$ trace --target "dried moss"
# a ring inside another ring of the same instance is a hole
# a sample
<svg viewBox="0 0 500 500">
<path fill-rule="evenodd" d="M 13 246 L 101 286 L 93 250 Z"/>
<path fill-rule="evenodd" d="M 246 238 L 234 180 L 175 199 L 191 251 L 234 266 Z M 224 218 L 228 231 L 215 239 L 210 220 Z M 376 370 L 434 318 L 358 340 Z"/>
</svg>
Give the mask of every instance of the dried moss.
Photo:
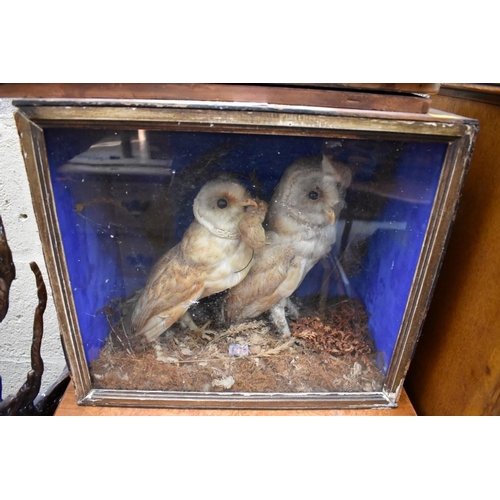
<svg viewBox="0 0 500 500">
<path fill-rule="evenodd" d="M 302 316 L 295 322 L 290 322 L 293 337 L 285 339 L 279 336 L 265 315 L 257 319 L 225 328 L 218 323 L 215 330 L 195 333 L 176 326 L 154 344 L 130 337 L 126 334 L 126 318 L 121 315 L 123 304 L 110 304 L 107 312 L 111 329 L 108 340 L 99 357 L 90 366 L 95 388 L 210 392 L 214 391 L 249 392 L 349 392 L 381 390 L 384 378 L 376 362 L 377 355 L 367 326 L 368 318 L 361 303 L 353 299 L 329 300 L 320 314 L 312 298 L 301 306 Z M 230 354 L 230 345 L 237 346 L 248 355 L 236 356 Z"/>
</svg>

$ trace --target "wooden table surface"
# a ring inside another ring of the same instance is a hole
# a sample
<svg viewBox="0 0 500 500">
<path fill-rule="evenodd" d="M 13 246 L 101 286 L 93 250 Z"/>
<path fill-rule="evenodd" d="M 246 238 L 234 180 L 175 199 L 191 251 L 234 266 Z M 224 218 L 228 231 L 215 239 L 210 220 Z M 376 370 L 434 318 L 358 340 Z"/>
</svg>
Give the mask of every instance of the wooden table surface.
<svg viewBox="0 0 500 500">
<path fill-rule="evenodd" d="M 70 383 L 56 411 L 54 416 L 416 416 L 416 413 L 404 389 L 397 408 L 387 409 L 330 410 L 254 410 L 232 409 L 223 410 L 201 409 L 175 409 L 112 407 L 81 406 L 77 405 L 75 393 L 72 383 Z"/>
</svg>

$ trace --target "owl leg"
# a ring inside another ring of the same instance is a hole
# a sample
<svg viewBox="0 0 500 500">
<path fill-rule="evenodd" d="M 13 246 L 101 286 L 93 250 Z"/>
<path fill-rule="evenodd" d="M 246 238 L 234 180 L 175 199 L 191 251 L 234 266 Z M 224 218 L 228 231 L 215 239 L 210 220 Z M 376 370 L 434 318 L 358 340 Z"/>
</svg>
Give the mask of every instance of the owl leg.
<svg viewBox="0 0 500 500">
<path fill-rule="evenodd" d="M 188 328 L 193 331 L 199 331 L 199 327 L 195 324 L 194 320 L 191 318 L 190 314 L 186 311 L 182 316 L 179 321 L 184 328 Z"/>
<path fill-rule="evenodd" d="M 295 304 L 292 302 L 290 298 L 287 298 L 286 305 L 287 312 L 289 317 L 294 321 L 298 319 L 299 317 L 299 311 Z"/>
<path fill-rule="evenodd" d="M 291 336 L 291 334 L 288 323 L 286 319 L 285 313 L 285 309 L 286 299 L 282 299 L 279 303 L 270 309 L 270 314 L 273 322 L 278 329 L 282 337 L 286 338 Z"/>
<path fill-rule="evenodd" d="M 194 321 L 191 317 L 186 311 L 179 321 L 184 328 L 188 328 L 192 331 L 198 334 L 202 335 L 211 332 L 207 329 L 211 322 L 211 320 L 207 321 L 201 328 L 197 326 Z"/>
</svg>

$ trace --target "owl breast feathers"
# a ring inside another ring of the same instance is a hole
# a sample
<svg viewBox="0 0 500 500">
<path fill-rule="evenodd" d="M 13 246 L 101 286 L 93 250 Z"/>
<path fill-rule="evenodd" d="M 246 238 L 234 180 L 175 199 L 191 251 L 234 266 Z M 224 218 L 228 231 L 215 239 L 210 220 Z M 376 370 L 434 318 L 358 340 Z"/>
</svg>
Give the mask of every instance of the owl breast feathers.
<svg viewBox="0 0 500 500">
<path fill-rule="evenodd" d="M 245 279 L 229 291 L 226 306 L 226 316 L 229 321 L 234 322 L 256 317 L 265 312 L 270 310 L 271 318 L 282 335 L 289 336 L 290 332 L 285 313 L 286 307 L 292 316 L 297 316 L 297 311 L 289 298 L 299 286 L 311 268 L 323 257 L 330 252 L 336 238 L 335 223 L 344 204 L 344 193 L 351 180 L 351 173 L 348 167 L 324 156 L 302 158 L 290 165 L 284 173 L 273 194 L 268 211 L 268 230 L 266 234 L 266 245 L 255 251 L 255 262 Z"/>
<path fill-rule="evenodd" d="M 254 250 L 264 244 L 265 234 L 262 224 L 267 206 L 262 202 L 258 203 L 251 199 L 243 186 L 233 180 L 219 179 L 206 183 L 195 198 L 193 208 L 195 219 L 187 229 L 181 241 L 158 261 L 153 268 L 134 308 L 131 319 L 132 331 L 134 335 L 143 335 L 151 342 L 180 319 L 187 326 L 196 327 L 187 312 L 190 306 L 198 300 L 236 285 L 247 275 L 254 261 Z"/>
</svg>

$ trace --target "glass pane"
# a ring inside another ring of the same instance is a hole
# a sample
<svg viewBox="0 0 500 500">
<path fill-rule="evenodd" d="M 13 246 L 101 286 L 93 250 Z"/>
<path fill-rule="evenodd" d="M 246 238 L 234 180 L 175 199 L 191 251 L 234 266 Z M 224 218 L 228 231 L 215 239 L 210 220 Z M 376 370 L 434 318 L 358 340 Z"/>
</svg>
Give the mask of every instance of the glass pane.
<svg viewBox="0 0 500 500">
<path fill-rule="evenodd" d="M 82 339 L 94 386 L 102 388 L 218 392 L 363 392 L 380 390 L 394 351 L 417 266 L 447 147 L 446 143 L 394 140 L 376 140 L 141 130 L 47 129 L 45 133 L 55 202 Z"/>
</svg>

